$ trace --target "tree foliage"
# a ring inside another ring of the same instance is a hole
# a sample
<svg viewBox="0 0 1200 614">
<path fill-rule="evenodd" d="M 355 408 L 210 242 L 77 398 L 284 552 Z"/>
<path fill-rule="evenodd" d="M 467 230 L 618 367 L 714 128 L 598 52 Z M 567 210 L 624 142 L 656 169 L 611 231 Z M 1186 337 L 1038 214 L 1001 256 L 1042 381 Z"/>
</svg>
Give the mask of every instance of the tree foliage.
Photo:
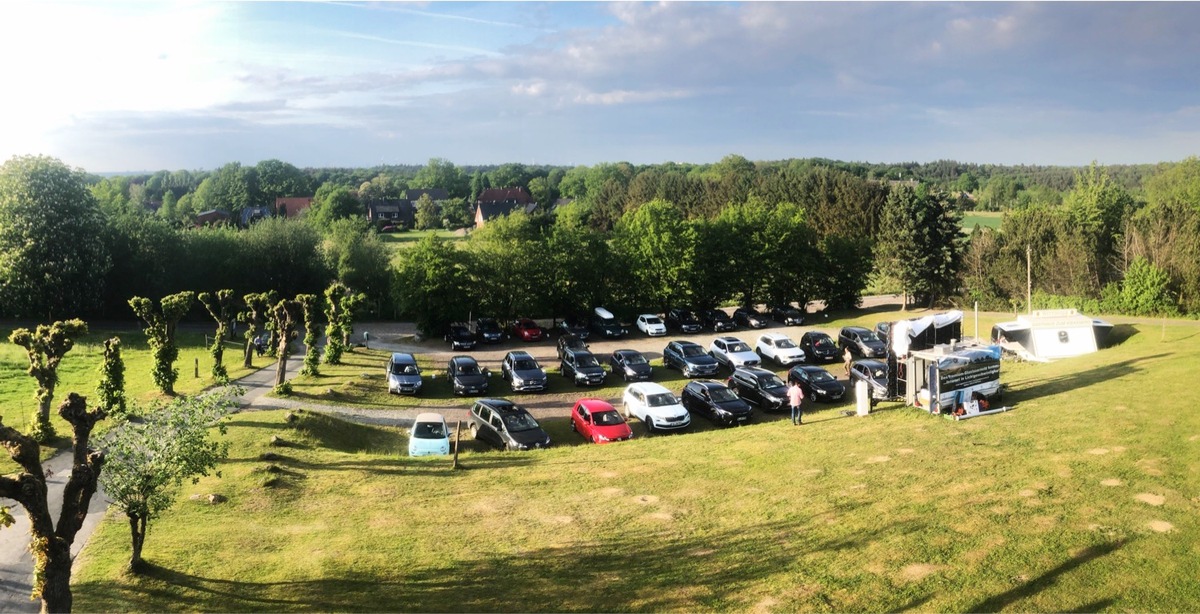
<svg viewBox="0 0 1200 614">
<path fill-rule="evenodd" d="M 335 221 L 346 218 L 361 217 L 365 215 L 365 209 L 353 190 L 345 186 L 326 182 L 317 190 L 310 209 L 305 216 L 320 228 L 329 228 Z"/>
<path fill-rule="evenodd" d="M 286 379 L 286 364 L 291 352 L 291 342 L 295 335 L 300 316 L 300 303 L 296 300 L 284 299 L 271 306 L 269 326 L 276 341 L 276 356 L 277 360 L 275 386 L 276 391 L 283 390 Z"/>
<path fill-rule="evenodd" d="M 30 434 L 37 442 L 46 443 L 53 439 L 56 434 L 49 420 L 49 415 L 55 388 L 58 382 L 58 369 L 62 359 L 74 346 L 76 338 L 88 334 L 87 324 L 77 318 L 69 321 L 57 321 L 49 325 L 39 324 L 34 331 L 24 328 L 17 328 L 9 335 L 9 341 L 25 349 L 29 363 L 27 373 L 35 379 L 38 385 L 35 397 L 38 402 L 38 409 L 33 418 Z"/>
<path fill-rule="evenodd" d="M 467 255 L 452 244 L 434 235 L 428 235 L 403 254 L 396 268 L 395 299 L 402 315 L 413 318 L 419 329 L 427 334 L 441 334 L 452 322 L 466 319 L 470 308 L 469 298 L 471 286 Z"/>
<path fill-rule="evenodd" d="M 215 293 L 201 292 L 197 297 L 217 325 L 212 346 L 210 348 L 210 353 L 214 361 L 211 373 L 216 381 L 225 381 L 228 377 L 228 372 L 223 363 L 224 341 L 228 336 L 236 317 L 234 291 L 230 289 L 222 289 Z"/>
<path fill-rule="evenodd" d="M 175 343 L 175 333 L 178 322 L 191 308 L 195 293 L 190 290 L 163 297 L 160 302 L 162 310 L 155 310 L 152 300 L 142 297 L 133 297 L 128 301 L 137 317 L 146 323 L 145 333 L 152 351 L 153 361 L 152 373 L 155 384 L 164 395 L 175 395 L 173 387 L 178 377 L 178 370 L 173 366 L 178 357 L 178 349 Z"/>
<path fill-rule="evenodd" d="M 962 259 L 963 246 L 960 217 L 952 202 L 944 193 L 905 186 L 901 186 L 891 191 L 884 207 L 876 254 L 879 271 L 900 283 L 907 307 L 909 296 L 926 299 L 931 305 L 956 291 Z"/>
<path fill-rule="evenodd" d="M 326 364 L 340 364 L 343 353 L 349 349 L 349 338 L 352 332 L 355 309 L 366 299 L 364 295 L 354 292 L 342 282 L 335 282 L 325 289 L 324 296 L 325 313 L 327 322 L 326 337 L 327 337 L 324 357 Z"/>
<path fill-rule="evenodd" d="M 269 292 L 251 293 L 243 296 L 244 309 L 238 313 L 237 319 L 246 325 L 244 353 L 244 367 L 248 368 L 252 367 L 252 360 L 255 353 L 255 340 L 263 330 L 268 314 L 269 307 L 275 302 L 277 297 L 274 291 Z"/>
<path fill-rule="evenodd" d="M 99 367 L 100 381 L 97 388 L 98 405 L 108 416 L 119 417 L 124 416 L 127 411 L 127 399 L 125 391 L 125 367 L 121 353 L 119 336 L 103 341 L 103 360 Z"/>
<path fill-rule="evenodd" d="M 320 333 L 318 324 L 319 302 L 319 297 L 312 294 L 301 294 L 296 296 L 295 301 L 301 310 L 305 335 L 304 339 L 305 349 L 305 357 L 301 374 L 314 376 L 319 375 L 320 353 L 318 342 Z"/>
</svg>

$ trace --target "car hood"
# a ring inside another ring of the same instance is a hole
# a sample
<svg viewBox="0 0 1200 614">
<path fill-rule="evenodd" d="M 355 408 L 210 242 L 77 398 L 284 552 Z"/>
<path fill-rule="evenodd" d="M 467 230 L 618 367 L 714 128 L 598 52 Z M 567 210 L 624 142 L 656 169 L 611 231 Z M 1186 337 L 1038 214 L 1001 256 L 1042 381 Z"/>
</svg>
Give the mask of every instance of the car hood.
<svg viewBox="0 0 1200 614">
<path fill-rule="evenodd" d="M 686 363 L 698 366 L 716 365 L 717 363 L 716 359 L 706 354 L 693 356 L 683 356 L 682 359 Z"/>
<path fill-rule="evenodd" d="M 592 375 L 601 374 L 605 374 L 606 372 L 604 368 L 599 366 L 581 366 L 576 369 L 577 372 L 581 374 Z"/>
<path fill-rule="evenodd" d="M 862 341 L 862 344 L 865 346 L 875 350 L 886 350 L 886 345 L 880 341 L 871 340 L 869 341 Z"/>
<path fill-rule="evenodd" d="M 759 357 L 756 353 L 752 351 L 747 352 L 732 352 L 727 355 L 731 358 L 729 359 L 740 361 L 758 361 Z"/>
<path fill-rule="evenodd" d="M 645 410 L 646 414 L 655 418 L 660 418 L 665 419 L 682 417 L 688 415 L 687 410 L 679 403 L 674 405 L 667 405 L 652 407 L 647 406 Z"/>
<path fill-rule="evenodd" d="M 713 403 L 716 407 L 734 414 L 739 414 L 750 413 L 751 409 L 749 404 L 746 401 L 739 399 L 717 403 Z"/>
<path fill-rule="evenodd" d="M 445 438 L 432 439 L 414 438 L 410 438 L 409 443 L 409 453 L 411 456 L 428 454 L 449 454 L 449 437 Z"/>
<path fill-rule="evenodd" d="M 814 382 L 810 384 L 815 388 L 827 391 L 831 393 L 845 393 L 845 386 L 841 383 L 835 380 L 827 380 L 820 382 Z"/>
<path fill-rule="evenodd" d="M 629 437 L 633 434 L 628 422 L 615 425 L 592 425 L 592 431 L 596 434 L 601 435 L 609 439 L 615 439 Z"/>
<path fill-rule="evenodd" d="M 422 382 L 421 375 L 389 374 L 389 382 L 393 382 L 410 385 Z"/>
<path fill-rule="evenodd" d="M 764 394 L 779 398 L 786 398 L 787 392 L 787 387 L 780 387 L 764 388 L 760 389 Z"/>
<path fill-rule="evenodd" d="M 454 377 L 454 381 L 465 386 L 476 386 L 481 385 L 487 382 L 487 377 L 481 374 L 479 375 L 457 375 Z"/>
<path fill-rule="evenodd" d="M 521 370 L 514 370 L 512 373 L 523 380 L 541 379 L 545 379 L 547 376 L 544 370 L 540 369 L 523 369 Z"/>
<path fill-rule="evenodd" d="M 529 430 L 513 432 L 508 432 L 508 434 L 513 441 L 519 444 L 532 444 L 545 443 L 549 441 L 549 436 L 542 428 L 535 428 Z"/>
<path fill-rule="evenodd" d="M 642 364 L 630 365 L 624 365 L 623 369 L 628 369 L 634 373 L 640 375 L 648 374 L 652 372 L 652 366 L 648 363 L 640 363 Z"/>
</svg>

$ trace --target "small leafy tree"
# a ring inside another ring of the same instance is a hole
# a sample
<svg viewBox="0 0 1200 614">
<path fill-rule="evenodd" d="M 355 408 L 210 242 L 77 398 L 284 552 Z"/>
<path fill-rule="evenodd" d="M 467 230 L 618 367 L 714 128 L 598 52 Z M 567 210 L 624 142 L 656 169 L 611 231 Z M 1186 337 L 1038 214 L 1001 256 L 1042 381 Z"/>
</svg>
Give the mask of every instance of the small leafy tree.
<svg viewBox="0 0 1200 614">
<path fill-rule="evenodd" d="M 197 297 L 217 324 L 214 341 L 210 349 L 214 362 L 212 369 L 212 376 L 219 381 L 224 381 L 228 379 L 228 373 L 223 363 L 223 343 L 228 334 L 235 316 L 233 291 L 229 289 L 218 290 L 215 294 L 202 292 Z"/>
<path fill-rule="evenodd" d="M 57 321 L 49 325 L 40 325 L 32 332 L 25 328 L 18 328 L 10 334 L 9 341 L 24 348 L 27 352 L 29 363 L 28 374 L 36 379 L 38 387 L 35 397 L 39 404 L 38 412 L 34 415 L 30 436 L 41 444 L 54 439 L 55 433 L 49 419 L 51 405 L 55 388 L 58 382 L 58 369 L 61 359 L 73 348 L 76 337 L 87 334 L 89 328 L 82 320 L 75 319 L 67 321 Z"/>
<path fill-rule="evenodd" d="M 97 392 L 100 399 L 99 406 L 107 415 L 116 417 L 123 416 L 127 409 L 124 374 L 125 368 L 121 354 L 119 337 L 114 337 L 103 342 L 103 361 L 99 369 L 101 377 Z"/>
<path fill-rule="evenodd" d="M 275 304 L 271 309 L 271 326 L 278 344 L 277 351 L 277 365 L 275 386 L 278 390 L 283 387 L 286 377 L 286 363 L 290 353 L 290 342 L 295 334 L 298 321 L 297 312 L 299 305 L 295 300 L 284 299 Z"/>
<path fill-rule="evenodd" d="M 334 282 L 325 290 L 325 312 L 328 323 L 326 330 L 327 341 L 325 349 L 325 363 L 330 364 L 340 364 L 342 355 L 347 349 L 349 345 L 349 337 L 352 331 L 354 309 L 365 299 L 365 295 L 353 293 L 350 288 L 340 282 Z"/>
<path fill-rule="evenodd" d="M 252 361 L 255 351 L 255 339 L 261 333 L 268 314 L 269 307 L 272 303 L 274 298 L 274 291 L 270 292 L 245 294 L 243 298 L 245 309 L 238 314 L 238 319 L 246 325 L 245 337 L 246 341 L 244 352 L 244 367 L 248 368 L 252 367 Z"/>
<path fill-rule="evenodd" d="M 189 478 L 194 483 L 214 470 L 219 462 L 227 456 L 228 443 L 213 441 L 209 430 L 215 427 L 220 434 L 226 433 L 222 419 L 237 407 L 236 397 L 242 393 L 240 389 L 227 387 L 215 393 L 178 399 L 149 413 L 143 422 L 124 421 L 110 431 L 106 438 L 106 469 L 100 481 L 105 492 L 126 515 L 130 524 L 132 547 L 129 569 L 137 573 L 143 566 L 142 553 L 149 521 L 171 506 L 178 488 Z"/>
<path fill-rule="evenodd" d="M 175 294 L 166 296 L 161 299 L 161 311 L 156 311 L 151 300 L 143 297 L 134 297 L 129 300 L 129 304 L 137 316 L 148 325 L 144 330 L 153 353 L 154 364 L 152 373 L 156 386 L 166 395 L 175 395 L 173 386 L 178 376 L 178 369 L 174 368 L 174 363 L 178 357 L 178 349 L 175 343 L 175 334 L 177 323 L 191 307 L 195 294 L 189 290 Z"/>
<path fill-rule="evenodd" d="M 317 318 L 319 297 L 312 294 L 301 294 L 296 296 L 295 301 L 302 310 L 305 333 L 304 341 L 306 348 L 303 368 L 301 373 L 307 375 L 319 375 L 320 352 L 318 346 L 319 335 Z"/>
<path fill-rule="evenodd" d="M 73 466 L 63 492 L 62 505 L 57 524 L 53 521 L 47 497 L 46 476 L 41 465 L 39 444 L 33 439 L 0 422 L 0 443 L 22 470 L 17 473 L 0 476 L 0 497 L 15 500 L 24 507 L 30 520 L 31 549 L 34 559 L 34 578 L 32 598 L 42 600 L 42 612 L 70 612 L 72 605 L 70 578 L 72 561 L 71 546 L 86 516 L 90 501 L 97 488 L 97 481 L 105 461 L 104 452 L 91 449 L 89 443 L 91 433 L 96 423 L 106 417 L 103 408 L 88 410 L 85 399 L 72 391 L 58 409 L 59 414 L 73 429 Z M 14 521 L 9 509 L 0 507 L 0 525 L 11 526 Z"/>
</svg>

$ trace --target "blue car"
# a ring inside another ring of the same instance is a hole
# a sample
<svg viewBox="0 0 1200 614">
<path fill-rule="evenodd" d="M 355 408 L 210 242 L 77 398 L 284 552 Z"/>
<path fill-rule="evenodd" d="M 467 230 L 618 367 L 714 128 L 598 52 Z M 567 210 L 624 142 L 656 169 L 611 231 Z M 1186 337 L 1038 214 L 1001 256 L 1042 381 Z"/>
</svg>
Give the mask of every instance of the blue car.
<svg viewBox="0 0 1200 614">
<path fill-rule="evenodd" d="M 421 413 L 415 420 L 412 427 L 409 440 L 409 456 L 446 455 L 450 453 L 450 443 L 449 430 L 445 420 L 441 415 L 433 413 Z"/>
</svg>

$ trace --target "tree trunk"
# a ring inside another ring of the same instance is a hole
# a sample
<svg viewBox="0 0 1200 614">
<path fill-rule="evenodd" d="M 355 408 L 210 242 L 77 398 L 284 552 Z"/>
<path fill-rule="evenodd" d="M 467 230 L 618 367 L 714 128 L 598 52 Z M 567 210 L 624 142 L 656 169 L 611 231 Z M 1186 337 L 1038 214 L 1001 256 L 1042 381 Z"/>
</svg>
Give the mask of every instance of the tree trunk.
<svg viewBox="0 0 1200 614">
<path fill-rule="evenodd" d="M 72 609 L 73 597 L 70 588 L 71 565 L 70 544 L 56 536 L 51 536 L 44 573 L 44 585 L 42 591 L 42 613 L 69 613 Z"/>
<path fill-rule="evenodd" d="M 286 375 L 286 365 L 288 357 L 287 346 L 286 340 L 280 344 L 278 351 L 275 386 L 277 387 L 282 385 L 285 381 Z"/>
<path fill-rule="evenodd" d="M 244 351 L 244 368 L 252 368 L 252 360 L 254 355 L 255 349 L 254 339 L 256 335 L 248 335 L 247 338 Z"/>
<path fill-rule="evenodd" d="M 142 515 L 134 513 L 128 513 L 131 533 L 131 540 L 132 552 L 129 564 L 129 570 L 134 573 L 139 573 L 143 567 L 142 551 L 146 532 L 146 518 Z"/>
</svg>

